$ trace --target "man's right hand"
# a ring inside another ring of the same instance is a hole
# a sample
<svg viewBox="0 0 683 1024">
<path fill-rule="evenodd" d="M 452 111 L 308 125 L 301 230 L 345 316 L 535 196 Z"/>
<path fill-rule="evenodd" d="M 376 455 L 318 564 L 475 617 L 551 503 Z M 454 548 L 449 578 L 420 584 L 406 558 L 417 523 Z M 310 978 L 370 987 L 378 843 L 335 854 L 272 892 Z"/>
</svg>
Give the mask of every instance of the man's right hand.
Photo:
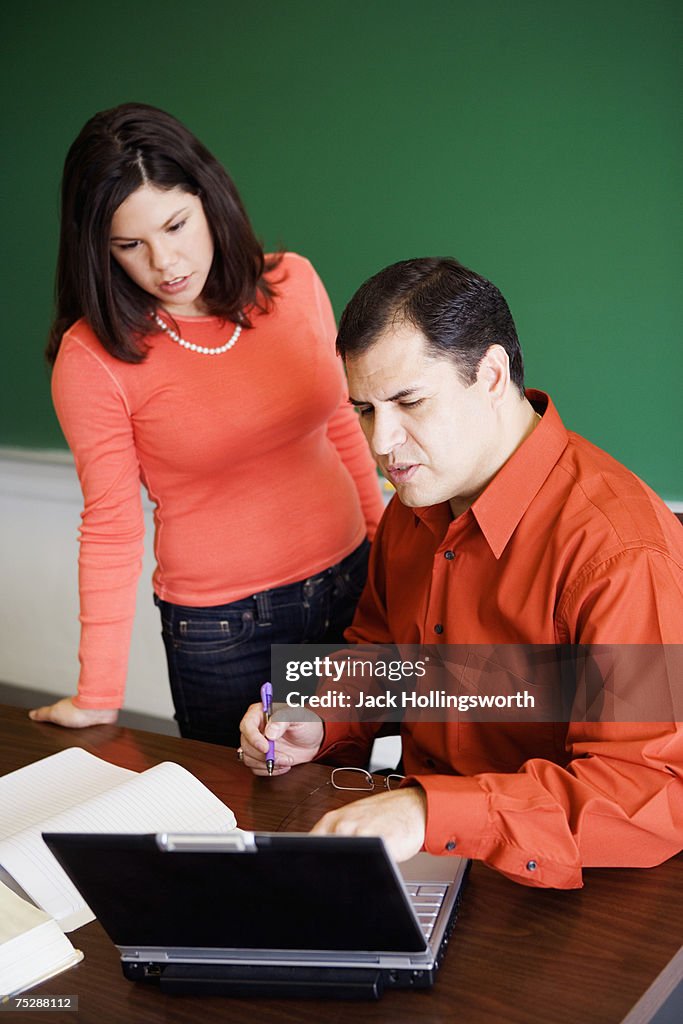
<svg viewBox="0 0 683 1024">
<path fill-rule="evenodd" d="M 251 704 L 240 723 L 242 760 L 257 775 L 268 775 L 265 760 L 268 749 L 268 741 L 273 739 L 275 746 L 275 756 L 274 775 L 284 774 L 297 764 L 311 761 L 316 755 L 323 741 L 324 731 L 322 720 L 311 711 L 298 709 L 298 715 L 305 720 L 293 722 L 282 719 L 278 720 L 278 711 L 276 705 L 271 721 L 264 727 L 264 716 L 261 704 Z"/>
</svg>

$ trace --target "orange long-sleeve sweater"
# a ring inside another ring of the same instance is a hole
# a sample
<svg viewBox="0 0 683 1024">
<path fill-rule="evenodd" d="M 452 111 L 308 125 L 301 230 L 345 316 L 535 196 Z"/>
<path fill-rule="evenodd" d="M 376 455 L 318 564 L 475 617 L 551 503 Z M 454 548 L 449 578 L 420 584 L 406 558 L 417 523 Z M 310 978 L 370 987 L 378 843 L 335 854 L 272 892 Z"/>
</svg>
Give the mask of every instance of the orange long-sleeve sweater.
<svg viewBox="0 0 683 1024">
<path fill-rule="evenodd" d="M 118 707 L 122 703 L 144 534 L 141 482 L 155 505 L 155 592 L 164 600 L 191 606 L 217 605 L 310 576 L 345 557 L 368 535 L 372 536 L 383 509 L 375 468 L 347 397 L 343 368 L 334 351 L 335 321 L 327 294 L 309 261 L 288 253 L 274 274 L 278 296 L 270 313 L 253 313 L 253 329 L 244 330 L 233 349 L 214 357 L 183 349 L 162 332 L 150 338 L 149 354 L 142 364 L 127 364 L 109 355 L 83 319 L 66 332 L 55 365 L 51 390 L 57 414 L 74 457 L 84 497 L 79 564 L 81 613 L 80 676 L 77 703 L 81 708 Z M 213 317 L 177 318 L 184 339 L 217 348 L 233 330 Z"/>
</svg>

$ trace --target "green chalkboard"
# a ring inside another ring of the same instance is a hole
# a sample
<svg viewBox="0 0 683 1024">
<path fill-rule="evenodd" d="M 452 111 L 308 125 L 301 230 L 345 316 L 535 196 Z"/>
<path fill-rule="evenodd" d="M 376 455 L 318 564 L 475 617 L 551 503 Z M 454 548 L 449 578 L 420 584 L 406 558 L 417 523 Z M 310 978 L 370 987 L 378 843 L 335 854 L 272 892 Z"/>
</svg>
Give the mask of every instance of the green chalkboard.
<svg viewBox="0 0 683 1024">
<path fill-rule="evenodd" d="M 270 248 L 281 245 L 309 256 L 327 283 L 337 314 L 361 280 L 390 261 L 415 255 L 452 254 L 495 281 L 511 303 L 525 351 L 528 383 L 550 391 L 567 423 L 623 460 L 667 498 L 683 499 L 681 463 L 683 351 L 681 344 L 680 83 L 681 5 L 663 0 L 576 0 L 572 4 L 540 0 L 421 0 L 296 0 L 248 4 L 217 0 L 122 0 L 106 6 L 80 0 L 30 0 L 3 11 L 3 122 L 8 159 L 3 217 L 5 247 L 0 445 L 48 448 L 64 445 L 51 405 L 42 349 L 50 318 L 60 170 L 65 151 L 86 118 L 99 109 L 135 99 L 165 107 L 186 122 L 225 163 L 242 191 L 258 232 Z"/>
</svg>

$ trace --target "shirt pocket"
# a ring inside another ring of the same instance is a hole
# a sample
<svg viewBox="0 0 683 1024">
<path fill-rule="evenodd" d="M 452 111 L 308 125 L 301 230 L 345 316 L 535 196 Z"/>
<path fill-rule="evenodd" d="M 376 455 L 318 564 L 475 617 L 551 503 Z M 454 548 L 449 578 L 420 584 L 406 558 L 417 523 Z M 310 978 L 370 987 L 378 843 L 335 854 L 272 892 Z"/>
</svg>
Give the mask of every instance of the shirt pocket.
<svg viewBox="0 0 683 1024">
<path fill-rule="evenodd" d="M 567 761 L 565 743 L 567 731 L 566 713 L 567 687 L 563 663 L 555 648 L 529 645 L 501 645 L 497 647 L 484 647 L 480 650 L 470 649 L 460 676 L 459 696 L 471 698 L 472 708 L 457 713 L 458 721 L 457 749 L 460 753 L 481 756 L 497 767 L 515 770 L 528 759 L 538 757 L 558 762 Z"/>
</svg>

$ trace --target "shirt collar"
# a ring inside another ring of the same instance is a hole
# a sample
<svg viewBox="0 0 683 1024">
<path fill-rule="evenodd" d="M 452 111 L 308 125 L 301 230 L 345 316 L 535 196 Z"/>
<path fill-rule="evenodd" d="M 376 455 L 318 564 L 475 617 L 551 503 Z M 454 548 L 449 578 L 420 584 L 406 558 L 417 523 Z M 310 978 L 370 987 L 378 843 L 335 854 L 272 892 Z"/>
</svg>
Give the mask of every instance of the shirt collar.
<svg viewBox="0 0 683 1024">
<path fill-rule="evenodd" d="M 469 509 L 457 519 L 458 524 L 475 519 L 496 559 L 500 557 L 520 521 L 568 444 L 568 433 L 550 397 L 542 391 L 527 389 L 525 395 L 542 418 L 530 435 L 512 455 Z M 448 501 L 438 505 L 413 509 L 417 522 L 421 521 L 441 540 L 449 530 L 450 510 Z"/>
<path fill-rule="evenodd" d="M 564 451 L 568 442 L 568 433 L 550 397 L 543 392 L 527 388 L 525 395 L 542 418 L 530 435 L 505 463 L 484 491 L 471 506 L 471 510 L 495 557 L 500 557 L 514 531 Z"/>
</svg>

